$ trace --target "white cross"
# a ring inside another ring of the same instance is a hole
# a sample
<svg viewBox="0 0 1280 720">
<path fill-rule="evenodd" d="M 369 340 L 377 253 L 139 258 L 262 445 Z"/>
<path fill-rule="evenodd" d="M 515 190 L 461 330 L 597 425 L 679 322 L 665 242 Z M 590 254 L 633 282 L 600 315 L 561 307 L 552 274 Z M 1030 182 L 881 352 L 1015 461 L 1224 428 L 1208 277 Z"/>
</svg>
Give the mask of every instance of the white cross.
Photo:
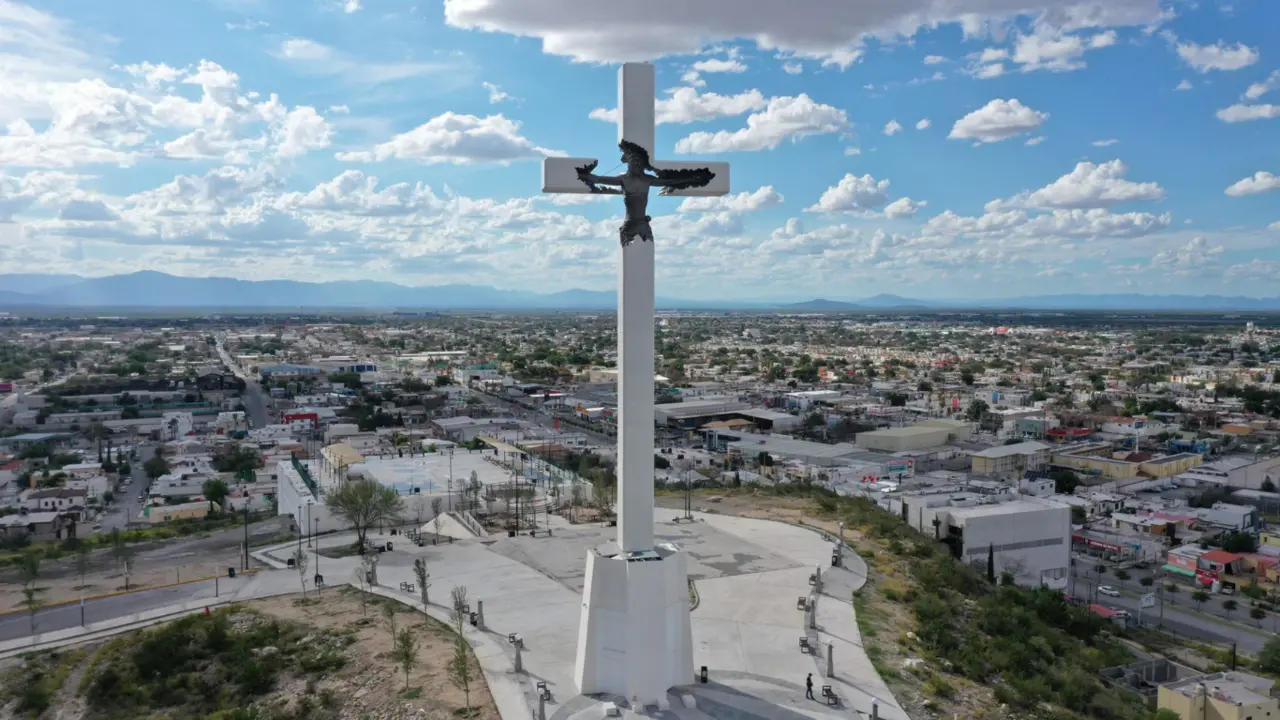
<svg viewBox="0 0 1280 720">
<path fill-rule="evenodd" d="M 622 244 L 619 251 L 618 360 L 618 547 L 623 554 L 644 555 L 654 552 L 654 360 L 654 242 L 641 241 Z M 652 159 L 655 130 L 655 68 L 649 63 L 627 63 L 619 70 L 619 138 L 643 147 Z M 589 158 L 547 158 L 543 167 L 543 191 L 555 193 L 591 193 L 591 189 L 578 177 L 578 169 L 595 161 Z M 722 196 L 729 192 L 729 164 L 725 163 L 661 162 L 649 161 L 657 169 L 708 168 L 715 174 L 706 186 L 670 192 L 677 196 Z"/>
<path fill-rule="evenodd" d="M 626 63 L 619 69 L 619 91 L 618 114 L 619 140 L 624 139 L 644 147 L 654 159 L 655 129 L 655 67 L 649 63 Z M 595 162 L 595 158 L 576 158 L 554 157 L 544 159 L 542 191 L 548 193 L 591 193 L 590 189 L 578 178 L 577 168 Z M 669 196 L 722 196 L 730 193 L 730 167 L 728 163 L 712 162 L 661 161 L 655 159 L 650 162 L 657 169 L 709 168 L 715 175 L 709 184 L 703 187 L 672 191 Z M 613 163 L 604 163 L 598 172 L 605 173 Z"/>
</svg>

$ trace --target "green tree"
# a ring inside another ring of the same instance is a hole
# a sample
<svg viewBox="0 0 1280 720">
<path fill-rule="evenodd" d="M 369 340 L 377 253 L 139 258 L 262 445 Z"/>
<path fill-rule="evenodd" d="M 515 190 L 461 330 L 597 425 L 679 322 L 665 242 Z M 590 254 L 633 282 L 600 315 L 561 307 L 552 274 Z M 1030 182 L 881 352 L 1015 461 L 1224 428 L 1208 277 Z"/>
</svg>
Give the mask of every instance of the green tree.
<svg viewBox="0 0 1280 720">
<path fill-rule="evenodd" d="M 989 405 L 984 401 L 980 399 L 974 399 L 969 405 L 966 411 L 966 418 L 971 421 L 979 421 L 989 409 Z"/>
<path fill-rule="evenodd" d="M 109 534 L 108 539 L 113 557 L 116 559 L 116 572 L 120 572 L 121 564 L 129 559 L 131 552 L 119 528 L 113 528 Z"/>
<path fill-rule="evenodd" d="M 85 585 L 85 577 L 90 565 L 89 561 L 91 550 L 87 543 L 80 543 L 76 549 L 76 569 L 80 579 L 80 586 L 82 589 Z"/>
<path fill-rule="evenodd" d="M 1233 599 L 1228 599 L 1223 601 L 1222 605 L 1224 610 L 1229 614 L 1233 613 L 1238 607 L 1238 602 Z"/>
<path fill-rule="evenodd" d="M 156 453 L 143 464 L 143 469 L 148 478 L 153 481 L 169 472 L 170 468 L 168 464 L 160 454 Z"/>
<path fill-rule="evenodd" d="M 960 375 L 961 380 L 965 385 L 970 386 L 974 385 L 975 379 L 973 373 L 967 370 L 963 370 Z"/>
<path fill-rule="evenodd" d="M 1250 617 L 1256 621 L 1258 627 L 1261 628 L 1261 622 L 1267 615 L 1266 611 L 1259 607 L 1253 607 L 1250 611 Z"/>
<path fill-rule="evenodd" d="M 986 571 L 987 575 L 987 581 L 992 584 L 995 584 L 996 580 L 995 562 L 993 545 L 989 545 Z"/>
<path fill-rule="evenodd" d="M 1156 710 L 1152 716 L 1152 720 L 1182 720 L 1182 716 L 1176 711 L 1166 708 L 1160 708 Z"/>
<path fill-rule="evenodd" d="M 1237 532 L 1233 532 L 1225 538 L 1222 546 L 1225 551 L 1232 553 L 1250 553 L 1256 551 L 1257 547 L 1257 540 L 1251 533 Z"/>
<path fill-rule="evenodd" d="M 414 562 L 413 569 L 421 597 L 424 609 L 429 605 L 430 574 L 423 558 L 417 558 Z"/>
<path fill-rule="evenodd" d="M 1280 674 L 1280 637 L 1273 637 L 1267 641 L 1256 657 L 1256 661 L 1258 669 L 1271 674 Z"/>
<path fill-rule="evenodd" d="M 1205 601 L 1209 600 L 1209 593 L 1203 590 L 1197 590 L 1192 593 L 1192 598 L 1197 604 L 1197 608 L 1200 609 Z"/>
<path fill-rule="evenodd" d="M 343 484 L 328 493 L 325 498 L 325 503 L 329 510 L 349 524 L 356 533 L 358 553 L 364 554 L 366 536 L 370 527 L 379 522 L 395 523 L 404 509 L 404 502 L 394 488 L 384 486 L 372 480 L 363 479 Z"/>
<path fill-rule="evenodd" d="M 405 675 L 405 688 L 408 689 L 410 672 L 418 662 L 419 640 L 410 628 L 405 627 L 395 636 L 395 640 L 391 655 L 393 662 L 400 666 Z"/>
<path fill-rule="evenodd" d="M 1149 576 L 1145 576 L 1139 579 L 1139 583 L 1144 587 L 1151 587 L 1154 583 L 1154 579 Z"/>
<path fill-rule="evenodd" d="M 474 674 L 470 663 L 469 648 L 461 633 L 455 637 L 453 654 L 448 663 L 448 676 L 452 684 L 458 689 L 464 692 L 465 702 L 464 715 L 470 717 L 471 709 L 469 697 L 471 684 L 474 678 Z"/>
<path fill-rule="evenodd" d="M 22 581 L 23 605 L 28 609 L 30 616 L 31 635 L 34 636 L 36 631 L 36 615 L 42 605 L 38 596 L 44 590 L 36 585 L 41 573 L 40 560 L 40 554 L 35 550 L 25 552 L 20 556 L 19 569 Z"/>
<path fill-rule="evenodd" d="M 303 597 L 305 601 L 307 596 L 306 583 L 306 576 L 309 560 L 309 556 L 303 549 L 299 548 L 295 550 L 292 556 L 295 564 L 295 568 L 299 574 Z"/>
<path fill-rule="evenodd" d="M 228 496 L 230 491 L 226 482 L 220 479 L 215 478 L 204 481 L 202 491 L 205 499 L 216 504 L 220 510 L 223 506 L 223 502 Z"/>
</svg>

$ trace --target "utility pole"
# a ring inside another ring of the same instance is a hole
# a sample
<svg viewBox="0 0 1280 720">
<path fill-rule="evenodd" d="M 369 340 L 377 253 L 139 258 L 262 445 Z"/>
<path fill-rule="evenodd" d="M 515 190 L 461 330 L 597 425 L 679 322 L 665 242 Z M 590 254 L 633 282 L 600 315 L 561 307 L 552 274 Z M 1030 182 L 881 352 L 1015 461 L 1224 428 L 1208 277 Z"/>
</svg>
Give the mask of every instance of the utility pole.
<svg viewBox="0 0 1280 720">
<path fill-rule="evenodd" d="M 243 564 L 243 570 L 249 570 L 249 504 L 247 498 L 244 507 L 244 541 Z"/>
</svg>

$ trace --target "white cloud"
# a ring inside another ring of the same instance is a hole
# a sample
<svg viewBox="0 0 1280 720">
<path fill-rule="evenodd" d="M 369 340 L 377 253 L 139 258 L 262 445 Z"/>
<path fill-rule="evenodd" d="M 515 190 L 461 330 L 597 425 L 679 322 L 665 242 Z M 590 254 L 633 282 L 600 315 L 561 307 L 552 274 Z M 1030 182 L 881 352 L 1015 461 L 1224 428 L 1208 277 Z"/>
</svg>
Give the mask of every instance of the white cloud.
<svg viewBox="0 0 1280 720">
<path fill-rule="evenodd" d="M 746 12 L 739 0 L 704 0 L 693 5 L 664 2 L 641 3 L 620 14 L 611 5 L 573 0 L 544 0 L 533 13 L 521 0 L 445 0 L 445 22 L 456 27 L 500 32 L 541 39 L 543 51 L 588 62 L 609 62 L 653 59 L 661 56 L 694 54 L 709 44 L 744 39 L 752 40 L 761 49 L 821 60 L 825 65 L 847 68 L 858 59 L 863 38 L 895 39 L 914 35 L 917 30 L 948 24 L 959 25 L 967 37 L 982 35 L 989 27 L 1002 27 L 1017 16 L 1034 17 L 1051 10 L 1049 21 L 1067 31 L 1092 27 L 1144 26 L 1166 18 L 1159 4 L 1150 0 L 1116 0 L 1066 3 L 1059 0 L 1040 0 L 1011 4 L 1005 0 L 958 0 L 942 3 L 931 0 L 903 0 L 891 3 L 855 3 L 812 0 L 756 5 Z"/>
<path fill-rule="evenodd" d="M 908 217 L 912 217 L 924 206 L 928 203 L 924 201 L 914 201 L 910 198 L 904 197 L 889 203 L 884 209 L 884 216 L 890 219 L 894 219 Z"/>
<path fill-rule="evenodd" d="M 715 58 L 695 62 L 692 66 L 693 70 L 702 73 L 740 73 L 745 72 L 748 68 L 738 57 L 730 57 L 725 59 Z"/>
<path fill-rule="evenodd" d="M 804 71 L 802 63 L 794 61 L 790 61 L 783 64 L 783 69 L 787 74 L 794 75 L 799 74 Z"/>
<path fill-rule="evenodd" d="M 1010 208 L 1050 210 L 1055 209 L 1086 209 L 1107 208 L 1121 203 L 1143 201 L 1157 201 L 1163 199 L 1164 191 L 1156 182 L 1138 183 L 1124 179 L 1129 168 L 1118 159 L 1104 163 L 1081 162 L 1070 172 L 1044 187 L 1034 191 L 1020 193 L 1006 200 L 993 201 L 986 206 L 987 212 L 996 212 Z"/>
<path fill-rule="evenodd" d="M 655 118 L 656 124 L 685 124 L 738 115 L 765 108 L 770 104 L 759 90 L 752 90 L 734 95 L 721 95 L 714 93 L 699 93 L 694 87 L 682 87 L 668 90 L 668 97 L 656 100 Z M 617 123 L 617 109 L 598 108 L 591 111 L 589 118 L 612 123 Z"/>
<path fill-rule="evenodd" d="M 1046 140 L 1046 137 L 1042 136 L 1036 136 L 1028 139 L 1025 143 L 1025 145 L 1030 146 L 1035 146 L 1040 144 Z"/>
<path fill-rule="evenodd" d="M 922 230 L 923 236 L 938 236 L 957 235 L 977 237 L 1016 237 L 1043 240 L 1048 238 L 1141 237 L 1167 228 L 1173 219 L 1169 214 L 1157 216 L 1147 213 L 1133 213 L 1115 214 L 1101 208 L 1085 210 L 1081 209 L 1057 210 L 1032 217 L 1022 210 L 1003 210 L 987 213 L 979 217 L 966 217 L 947 211 L 931 219 Z"/>
<path fill-rule="evenodd" d="M 1091 144 L 1096 147 L 1108 147 L 1119 143 L 1119 140 L 1112 138 L 1113 139 L 1095 140 Z"/>
<path fill-rule="evenodd" d="M 1183 79 L 1174 89 L 1177 91 L 1184 91 L 1191 90 L 1193 87 L 1192 83 L 1187 79 Z"/>
<path fill-rule="evenodd" d="M 863 212 L 877 210 L 888 203 L 888 188 L 891 182 L 887 179 L 878 181 L 869 174 L 860 177 L 851 173 L 845 175 L 837 185 L 827 189 L 814 206 L 805 210 L 809 212 Z"/>
<path fill-rule="evenodd" d="M 706 83 L 701 77 L 699 73 L 690 69 L 681 75 L 681 82 L 691 87 L 698 88 L 705 87 Z"/>
<path fill-rule="evenodd" d="M 343 12 L 350 14 L 357 12 L 362 9 L 362 0 L 345 0 L 343 3 Z"/>
<path fill-rule="evenodd" d="M 1049 118 L 1049 114 L 1034 110 L 1024 105 L 1017 99 L 1006 100 L 997 98 L 992 100 L 985 106 L 957 120 L 949 134 L 949 138 L 958 139 L 972 139 L 982 143 L 993 143 L 1036 130 Z"/>
<path fill-rule="evenodd" d="M 149 89 L 155 89 L 165 85 L 174 83 L 184 75 L 185 71 L 163 63 L 155 64 L 147 62 L 127 65 L 120 69 L 142 80 L 143 86 Z"/>
<path fill-rule="evenodd" d="M 1246 177 L 1226 188 L 1225 194 L 1234 197 L 1239 197 L 1280 190 L 1280 176 L 1264 171 L 1260 171 L 1251 177 Z"/>
<path fill-rule="evenodd" d="M 462 66 L 455 60 L 432 62 L 375 62 L 355 57 L 324 44 L 305 38 L 293 38 L 283 41 L 274 53 L 276 57 L 290 63 L 300 73 L 312 75 L 338 77 L 355 84 L 380 84 L 427 76 L 459 72 Z"/>
<path fill-rule="evenodd" d="M 754 113 L 747 118 L 746 127 L 735 131 L 696 132 L 678 141 L 675 150 L 681 154 L 701 154 L 750 151 L 773 149 L 786 140 L 796 141 L 812 135 L 842 133 L 848 130 L 849 124 L 845 111 L 813 101 L 806 93 L 795 97 L 777 97 L 770 99 L 763 112 Z"/>
<path fill-rule="evenodd" d="M 1217 111 L 1216 115 L 1218 119 L 1228 123 L 1234 123 L 1268 119 L 1280 117 L 1280 105 L 1268 104 L 1236 104 Z"/>
<path fill-rule="evenodd" d="M 487 82 L 483 82 L 482 87 L 488 91 L 488 97 L 490 104 L 496 104 L 511 98 L 509 94 L 502 90 L 500 86 Z"/>
<path fill-rule="evenodd" d="M 753 212 L 779 206 L 784 202 L 784 197 L 771 186 L 764 186 L 751 193 L 745 192 L 719 197 L 693 197 L 685 198 L 678 208 L 678 212 L 731 212 L 740 213 Z"/>
<path fill-rule="evenodd" d="M 1255 100 L 1267 93 L 1280 87 L 1280 70 L 1272 72 L 1266 79 L 1260 82 L 1250 84 L 1244 94 L 1244 98 L 1251 100 Z"/>
<path fill-rule="evenodd" d="M 349 114 L 350 110 L 348 106 L 344 104 L 345 105 L 331 105 L 327 110 L 328 113 L 335 114 Z"/>
<path fill-rule="evenodd" d="M 1018 36 L 1011 59 L 1020 66 L 1021 71 L 1049 70 L 1058 72 L 1076 70 L 1086 66 L 1082 59 L 1086 51 L 1108 47 L 1115 44 L 1117 37 L 1115 31 L 1107 31 L 1087 37 L 1079 34 L 1066 34 L 1058 30 L 1039 27 L 1035 33 Z M 978 61 L 989 62 L 1000 57 Z"/>
<path fill-rule="evenodd" d="M 923 63 L 927 65 L 932 65 L 945 63 L 950 61 L 946 57 L 937 55 L 926 55 L 923 60 Z"/>
<path fill-rule="evenodd" d="M 857 147 L 846 147 L 843 154 L 847 157 L 861 155 L 862 153 L 861 149 Z"/>
<path fill-rule="evenodd" d="M 903 127 L 897 120 L 892 119 L 883 127 L 883 133 L 887 136 L 892 136 L 903 131 Z"/>
<path fill-rule="evenodd" d="M 917 130 L 923 130 L 928 129 L 931 125 L 931 121 L 927 118 L 923 118 L 917 122 L 915 126 Z"/>
<path fill-rule="evenodd" d="M 1203 74 L 1212 71 L 1236 71 L 1255 64 L 1260 57 L 1257 51 L 1241 43 L 1230 47 L 1221 41 L 1213 45 L 1198 45 L 1192 42 L 1179 42 L 1175 46 L 1180 58 L 1196 71 Z"/>
<path fill-rule="evenodd" d="M 276 131 L 277 155 L 283 158 L 294 158 L 313 150 L 329 147 L 333 132 L 326 120 L 311 107 L 302 106 L 289 111 Z"/>
<path fill-rule="evenodd" d="M 1003 63 L 992 63 L 994 64 L 983 65 L 976 68 L 970 72 L 978 79 L 991 79 L 1003 75 L 1005 69 Z"/>
<path fill-rule="evenodd" d="M 251 19 L 247 19 L 241 23 L 225 23 L 225 28 L 229 31 L 238 31 L 236 30 L 249 31 L 269 27 L 269 22 Z"/>
<path fill-rule="evenodd" d="M 376 146 L 372 151 L 337 153 L 338 160 L 354 162 L 380 162 L 393 158 L 418 161 L 428 164 L 447 163 L 461 165 L 492 164 L 506 165 L 514 161 L 538 159 L 563 154 L 537 146 L 519 134 L 520 123 L 509 119 L 500 114 L 484 117 L 446 112 L 413 129 Z"/>
<path fill-rule="evenodd" d="M 837 185 L 829 188 L 823 193 L 816 204 L 806 209 L 806 212 L 829 213 L 848 213 L 867 216 L 880 216 L 895 219 L 913 216 L 927 203 L 906 198 L 901 198 L 890 202 L 888 196 L 889 180 L 877 180 L 868 173 L 860 177 L 851 173 L 845 175 Z"/>
</svg>

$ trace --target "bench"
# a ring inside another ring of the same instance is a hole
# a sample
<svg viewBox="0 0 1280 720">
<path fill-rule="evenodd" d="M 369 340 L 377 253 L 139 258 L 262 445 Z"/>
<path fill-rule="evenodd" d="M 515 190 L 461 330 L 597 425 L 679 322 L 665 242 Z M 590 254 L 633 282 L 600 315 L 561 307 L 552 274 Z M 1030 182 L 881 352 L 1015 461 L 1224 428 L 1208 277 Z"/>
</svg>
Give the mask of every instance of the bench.
<svg viewBox="0 0 1280 720">
<path fill-rule="evenodd" d="M 817 582 L 817 578 L 816 574 L 810 574 L 808 582 L 810 586 L 814 586 Z"/>
<path fill-rule="evenodd" d="M 807 636 L 800 636 L 799 639 L 799 646 L 802 652 L 807 654 L 811 653 L 811 647 Z"/>
<path fill-rule="evenodd" d="M 415 584 L 406 582 L 400 582 L 400 589 L 405 592 L 411 593 L 415 593 Z"/>
<path fill-rule="evenodd" d="M 797 609 L 804 610 L 808 610 L 808 605 L 807 598 L 803 596 L 797 598 Z"/>
<path fill-rule="evenodd" d="M 616 704 L 612 702 L 606 702 L 602 704 L 603 713 L 605 717 L 620 717 L 620 711 Z"/>
<path fill-rule="evenodd" d="M 827 704 L 833 706 L 838 704 L 838 699 L 831 686 L 825 684 L 822 688 L 822 696 L 827 700 Z"/>
<path fill-rule="evenodd" d="M 518 634 L 514 633 L 508 633 L 508 642 L 514 646 L 523 648 L 523 643 L 522 639 Z"/>
</svg>

